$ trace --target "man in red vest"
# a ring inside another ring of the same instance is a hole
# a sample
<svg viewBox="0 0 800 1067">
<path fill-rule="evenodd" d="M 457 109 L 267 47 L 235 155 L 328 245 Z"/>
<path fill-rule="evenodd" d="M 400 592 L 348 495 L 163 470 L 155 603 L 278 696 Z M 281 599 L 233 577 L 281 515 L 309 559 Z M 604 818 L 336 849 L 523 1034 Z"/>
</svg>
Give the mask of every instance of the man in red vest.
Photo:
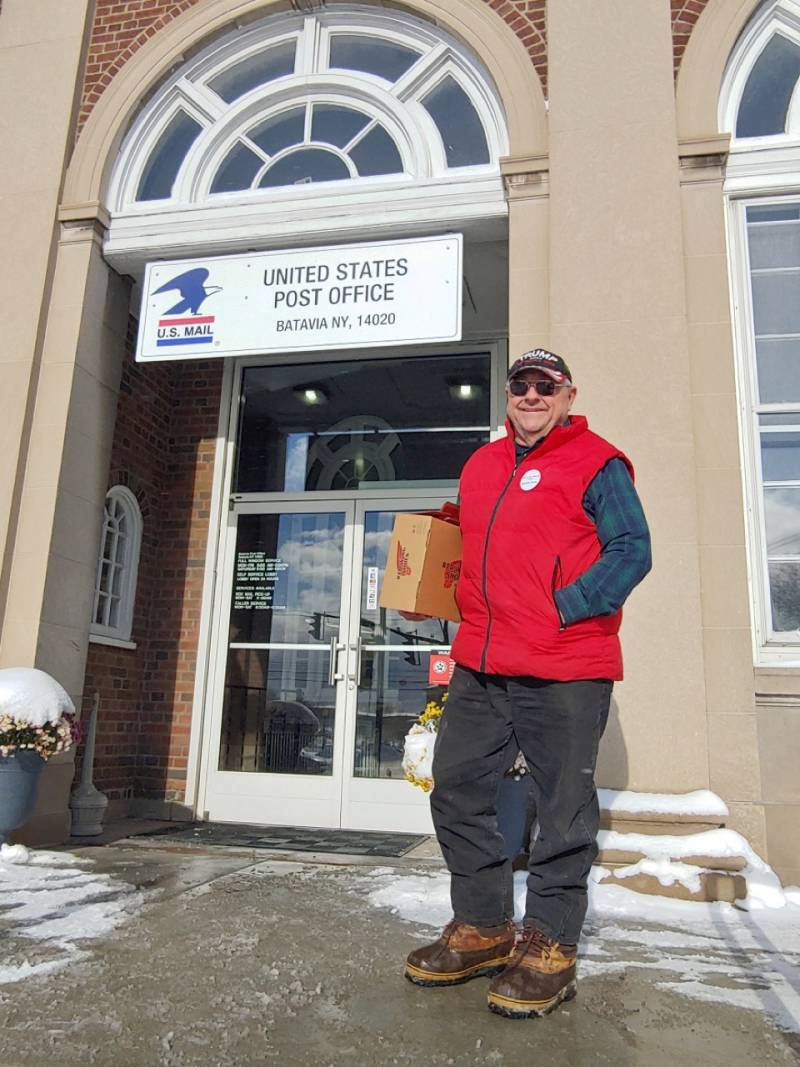
<svg viewBox="0 0 800 1067">
<path fill-rule="evenodd" d="M 431 805 L 438 840 L 450 872 L 454 917 L 437 941 L 409 954 L 405 976 L 425 987 L 456 984 L 481 975 L 495 975 L 487 995 L 490 1010 L 514 1018 L 543 1015 L 575 995 L 577 946 L 586 910 L 588 874 L 596 854 L 599 811 L 594 776 L 599 742 L 606 724 L 614 681 L 623 678 L 619 632 L 622 603 L 651 566 L 649 531 L 633 483 L 633 469 L 625 454 L 590 430 L 585 417 L 570 414 L 577 390 L 563 358 L 538 348 L 518 358 L 507 373 L 507 437 L 480 448 L 465 465 L 460 482 L 460 520 L 464 558 L 456 596 L 463 619 L 451 650 L 456 666 L 436 744 Z M 524 925 L 519 938 L 514 927 L 512 872 L 497 825 L 495 802 L 499 780 L 521 750 L 526 759 L 537 806 L 538 832 L 531 848 Z"/>
</svg>

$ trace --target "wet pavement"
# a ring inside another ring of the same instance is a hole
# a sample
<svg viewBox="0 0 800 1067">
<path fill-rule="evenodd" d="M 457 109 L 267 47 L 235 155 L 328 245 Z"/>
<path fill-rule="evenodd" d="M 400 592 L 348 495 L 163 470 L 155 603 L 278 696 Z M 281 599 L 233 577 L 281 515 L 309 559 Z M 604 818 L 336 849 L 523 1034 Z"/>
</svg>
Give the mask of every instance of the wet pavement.
<svg viewBox="0 0 800 1067">
<path fill-rule="evenodd" d="M 137 909 L 115 930 L 84 944 L 66 964 L 0 987 L 0 1066 L 243 1067 L 253 1064 L 316 1065 L 507 1064 L 633 1065 L 674 1067 L 676 1061 L 702 1065 L 800 1064 L 800 1038 L 775 1026 L 765 1014 L 722 1003 L 709 1003 L 658 987 L 658 954 L 626 941 L 620 919 L 619 969 L 580 978 L 578 999 L 543 1020 L 511 1021 L 490 1014 L 486 1007 L 486 978 L 443 990 L 418 988 L 401 977 L 404 955 L 431 932 L 367 901 L 370 892 L 391 880 L 391 873 L 429 875 L 440 864 L 432 842 L 399 860 L 299 854 L 168 845 L 132 839 L 98 847 L 84 846 L 69 850 L 129 897 Z M 33 966 L 66 949 L 45 939 L 24 943 L 0 912 L 0 953 L 18 963 L 23 950 Z M 656 947 L 661 935 L 655 925 L 650 939 Z M 675 982 L 675 969 L 663 976 Z"/>
</svg>

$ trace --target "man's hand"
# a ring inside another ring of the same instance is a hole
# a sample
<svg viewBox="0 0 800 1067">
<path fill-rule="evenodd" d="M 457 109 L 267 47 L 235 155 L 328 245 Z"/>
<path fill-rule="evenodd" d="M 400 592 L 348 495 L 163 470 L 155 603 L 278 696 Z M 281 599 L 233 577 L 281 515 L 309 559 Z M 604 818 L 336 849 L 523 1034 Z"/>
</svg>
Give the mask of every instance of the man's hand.
<svg viewBox="0 0 800 1067">
<path fill-rule="evenodd" d="M 433 617 L 425 614 L 404 611 L 402 610 L 398 610 L 398 614 L 404 619 L 411 622 L 425 621 Z"/>
</svg>

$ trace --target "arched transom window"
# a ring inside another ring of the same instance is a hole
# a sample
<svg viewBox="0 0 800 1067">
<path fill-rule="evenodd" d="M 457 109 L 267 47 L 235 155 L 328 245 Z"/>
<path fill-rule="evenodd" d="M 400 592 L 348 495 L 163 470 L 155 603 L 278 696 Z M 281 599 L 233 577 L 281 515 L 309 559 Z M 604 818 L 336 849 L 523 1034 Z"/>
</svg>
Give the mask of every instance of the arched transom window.
<svg viewBox="0 0 800 1067">
<path fill-rule="evenodd" d="M 110 203 L 114 213 L 188 205 L 220 205 L 245 199 L 308 197 L 311 187 L 401 186 L 428 181 L 448 182 L 499 175 L 498 157 L 508 151 L 502 110 L 488 75 L 458 42 L 431 25 L 404 14 L 340 6 L 308 16 L 272 17 L 248 29 L 232 32 L 173 75 L 143 112 L 128 135 L 112 180 Z"/>
</svg>

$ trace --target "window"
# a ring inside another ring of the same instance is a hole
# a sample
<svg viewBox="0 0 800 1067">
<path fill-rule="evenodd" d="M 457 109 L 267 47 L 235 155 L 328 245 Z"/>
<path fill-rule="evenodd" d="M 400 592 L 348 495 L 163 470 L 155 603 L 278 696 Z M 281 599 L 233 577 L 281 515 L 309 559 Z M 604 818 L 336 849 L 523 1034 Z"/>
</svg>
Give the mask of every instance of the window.
<svg viewBox="0 0 800 1067">
<path fill-rule="evenodd" d="M 736 130 L 737 139 L 785 133 L 790 101 L 800 73 L 800 46 L 776 32 L 762 51 L 751 70 L 744 88 L 738 111 Z"/>
<path fill-rule="evenodd" d="M 245 31 L 237 30 L 205 50 L 177 71 L 145 108 L 127 138 L 115 170 L 110 199 L 116 213 L 144 206 L 224 203 L 233 194 L 259 197 L 285 195 L 296 186 L 321 183 L 410 182 L 453 175 L 462 181 L 465 168 L 489 171 L 499 180 L 498 158 L 508 150 L 504 120 L 496 92 L 476 59 L 442 31 L 410 15 L 338 6 L 306 15 L 273 15 Z"/>
<path fill-rule="evenodd" d="M 234 491 L 241 493 L 269 492 L 348 491 L 376 486 L 455 484 L 465 461 L 476 448 L 488 441 L 492 422 L 491 357 L 487 352 L 452 355 L 414 356 L 325 363 L 324 381 L 319 381 L 319 365 L 247 366 L 243 371 Z"/>
<path fill-rule="evenodd" d="M 750 281 L 752 333 L 750 338 L 755 361 L 751 409 L 752 435 L 757 444 L 757 464 L 761 485 L 763 547 L 766 566 L 767 639 L 783 643 L 800 641 L 800 199 L 790 202 L 749 204 L 744 208 Z"/>
<path fill-rule="evenodd" d="M 394 140 L 379 123 L 368 115 L 352 108 L 327 104 L 309 104 L 281 112 L 251 129 L 231 148 L 212 181 L 211 193 L 344 180 L 364 175 L 403 174 L 402 158 Z"/>
<path fill-rule="evenodd" d="M 201 131 L 201 126 L 183 111 L 178 110 L 160 136 L 146 164 L 139 186 L 137 197 L 140 201 L 160 199 L 169 197 L 179 168 L 185 155 Z"/>
<path fill-rule="evenodd" d="M 118 485 L 109 490 L 105 502 L 103 526 L 96 578 L 90 633 L 93 638 L 130 641 L 142 529 L 141 511 L 135 496 L 128 488 Z"/>
<path fill-rule="evenodd" d="M 749 553 L 758 662 L 768 664 L 800 661 L 800 177 L 800 3 L 796 0 L 772 0 L 762 5 L 740 39 L 728 65 L 720 103 L 721 125 L 733 134 L 726 176 L 731 226 L 731 270 L 747 502 Z"/>
</svg>

